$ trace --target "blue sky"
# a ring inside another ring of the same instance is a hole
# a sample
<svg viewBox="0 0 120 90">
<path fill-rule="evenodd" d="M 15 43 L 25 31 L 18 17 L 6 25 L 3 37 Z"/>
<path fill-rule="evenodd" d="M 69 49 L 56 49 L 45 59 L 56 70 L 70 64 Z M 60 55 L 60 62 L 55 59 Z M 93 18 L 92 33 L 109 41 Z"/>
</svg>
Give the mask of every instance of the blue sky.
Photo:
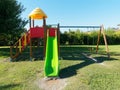
<svg viewBox="0 0 120 90">
<path fill-rule="evenodd" d="M 41 8 L 47 15 L 48 16 L 47 20 L 47 24 L 55 24 L 60 23 L 62 25 L 99 25 L 104 24 L 105 27 L 117 27 L 117 23 L 118 25 L 120 22 L 120 0 L 17 0 L 23 4 L 26 9 L 24 13 L 23 11 L 22 17 L 28 19 L 28 15 L 31 11 L 37 7 Z"/>
</svg>

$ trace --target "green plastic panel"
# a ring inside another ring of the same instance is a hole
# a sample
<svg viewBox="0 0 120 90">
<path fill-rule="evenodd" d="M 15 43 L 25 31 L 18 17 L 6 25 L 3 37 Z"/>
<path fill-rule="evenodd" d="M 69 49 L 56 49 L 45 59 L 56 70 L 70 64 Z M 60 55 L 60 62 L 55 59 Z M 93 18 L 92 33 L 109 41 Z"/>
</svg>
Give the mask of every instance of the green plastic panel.
<svg viewBox="0 0 120 90">
<path fill-rule="evenodd" d="M 58 47 L 57 40 L 57 36 L 53 37 L 49 37 L 49 35 L 47 38 L 46 51 L 45 63 L 44 66 L 45 76 L 50 77 L 58 76 L 59 70 L 58 54 Z"/>
</svg>

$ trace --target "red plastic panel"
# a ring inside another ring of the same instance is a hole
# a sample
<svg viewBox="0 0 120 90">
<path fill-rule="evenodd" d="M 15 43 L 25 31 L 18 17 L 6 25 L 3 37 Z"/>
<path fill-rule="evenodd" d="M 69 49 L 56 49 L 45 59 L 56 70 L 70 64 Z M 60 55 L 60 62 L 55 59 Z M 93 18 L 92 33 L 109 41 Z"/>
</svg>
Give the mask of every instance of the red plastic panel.
<svg viewBox="0 0 120 90">
<path fill-rule="evenodd" d="M 34 27 L 36 28 L 31 28 L 30 31 L 31 38 L 43 38 L 44 36 L 44 28 L 42 27 Z"/>
<path fill-rule="evenodd" d="M 55 34 L 56 28 L 50 28 L 49 31 L 49 36 L 51 37 L 55 37 Z"/>
</svg>

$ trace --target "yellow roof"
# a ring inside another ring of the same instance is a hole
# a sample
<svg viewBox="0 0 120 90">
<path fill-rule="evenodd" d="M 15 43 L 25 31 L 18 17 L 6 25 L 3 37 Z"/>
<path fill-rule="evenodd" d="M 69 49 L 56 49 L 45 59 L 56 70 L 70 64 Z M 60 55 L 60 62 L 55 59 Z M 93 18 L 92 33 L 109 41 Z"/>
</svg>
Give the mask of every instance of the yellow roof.
<svg viewBox="0 0 120 90">
<path fill-rule="evenodd" d="M 47 18 L 47 15 L 39 8 L 37 8 L 33 10 L 29 15 L 30 18 L 33 19 L 40 19 Z"/>
</svg>

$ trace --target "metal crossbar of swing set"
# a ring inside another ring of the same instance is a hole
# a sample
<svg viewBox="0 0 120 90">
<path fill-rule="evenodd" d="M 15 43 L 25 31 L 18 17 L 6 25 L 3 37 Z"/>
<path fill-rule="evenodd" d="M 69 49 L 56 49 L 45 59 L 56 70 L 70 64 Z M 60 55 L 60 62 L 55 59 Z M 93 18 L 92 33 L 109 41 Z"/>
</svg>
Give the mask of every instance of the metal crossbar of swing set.
<svg viewBox="0 0 120 90">
<path fill-rule="evenodd" d="M 101 26 L 60 26 L 60 28 L 101 28 Z"/>
<path fill-rule="evenodd" d="M 59 28 L 101 28 L 101 26 L 59 26 Z M 58 24 L 51 24 L 50 26 L 58 26 Z M 49 26 L 49 25 L 48 26 Z"/>
</svg>

